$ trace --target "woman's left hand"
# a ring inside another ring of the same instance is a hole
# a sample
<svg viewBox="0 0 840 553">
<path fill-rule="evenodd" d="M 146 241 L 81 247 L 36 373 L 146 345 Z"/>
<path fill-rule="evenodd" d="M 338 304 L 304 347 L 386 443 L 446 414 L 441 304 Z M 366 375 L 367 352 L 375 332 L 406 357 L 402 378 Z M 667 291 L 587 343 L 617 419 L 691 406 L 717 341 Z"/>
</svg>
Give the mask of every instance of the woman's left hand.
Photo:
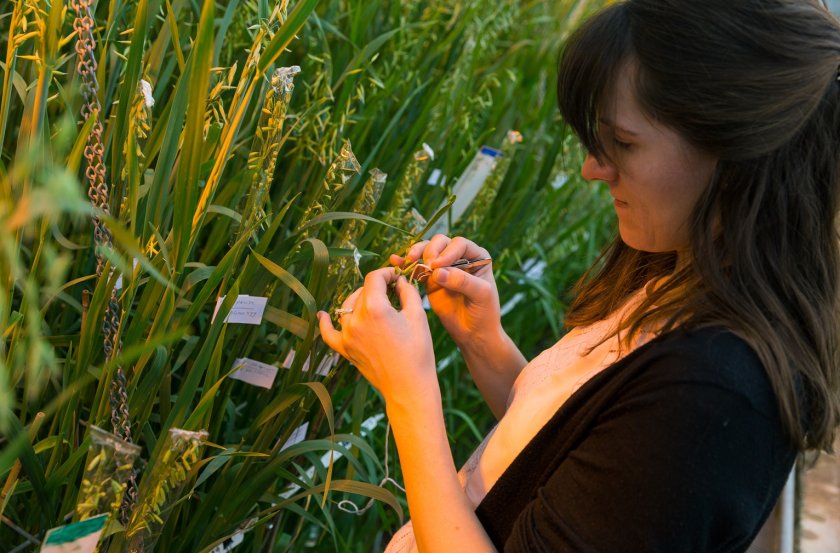
<svg viewBox="0 0 840 553">
<path fill-rule="evenodd" d="M 427 318 L 419 292 L 402 276 L 398 276 L 393 268 L 385 268 L 368 273 L 363 287 L 349 296 L 342 307 L 345 311 L 340 317 L 341 330 L 335 330 L 328 314 L 318 312 L 321 334 L 325 342 L 355 365 L 369 382 L 381 392 L 385 399 L 387 416 L 393 428 L 417 540 L 424 551 L 449 551 L 494 552 L 493 545 L 475 514 L 473 505 L 461 488 L 447 438 L 431 337 Z M 387 296 L 389 283 L 395 283 L 401 306 L 400 310 L 393 308 Z"/>
<path fill-rule="evenodd" d="M 322 337 L 327 344 L 357 367 L 366 379 L 382 393 L 387 403 L 393 401 L 402 404 L 410 404 L 417 400 L 440 396 L 436 372 L 433 346 L 427 318 L 419 292 L 402 276 L 398 276 L 393 268 L 384 268 L 367 273 L 364 285 L 347 298 L 342 306 L 342 310 L 352 310 L 339 316 L 340 331 L 334 327 L 328 314 L 322 311 L 317 314 Z M 395 283 L 402 310 L 394 309 L 387 295 L 388 285 Z"/>
</svg>

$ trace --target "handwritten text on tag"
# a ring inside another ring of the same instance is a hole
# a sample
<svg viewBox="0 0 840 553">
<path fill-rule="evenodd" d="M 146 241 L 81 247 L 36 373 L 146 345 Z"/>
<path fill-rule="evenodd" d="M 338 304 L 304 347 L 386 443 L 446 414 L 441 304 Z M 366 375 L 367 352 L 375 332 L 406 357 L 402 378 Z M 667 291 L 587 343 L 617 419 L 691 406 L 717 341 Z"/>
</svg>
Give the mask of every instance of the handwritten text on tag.
<svg viewBox="0 0 840 553">
<path fill-rule="evenodd" d="M 230 378 L 236 379 L 247 383 L 253 385 L 269 389 L 272 387 L 275 378 L 278 371 L 277 367 L 247 358 L 240 358 L 235 360 L 234 365 L 241 368 L 231 374 Z"/>
<path fill-rule="evenodd" d="M 226 323 L 259 325 L 262 321 L 263 315 L 267 302 L 268 298 L 255 296 L 243 295 L 239 295 L 224 321 Z M 217 301 L 211 323 L 213 320 L 226 296 L 221 296 Z"/>
</svg>

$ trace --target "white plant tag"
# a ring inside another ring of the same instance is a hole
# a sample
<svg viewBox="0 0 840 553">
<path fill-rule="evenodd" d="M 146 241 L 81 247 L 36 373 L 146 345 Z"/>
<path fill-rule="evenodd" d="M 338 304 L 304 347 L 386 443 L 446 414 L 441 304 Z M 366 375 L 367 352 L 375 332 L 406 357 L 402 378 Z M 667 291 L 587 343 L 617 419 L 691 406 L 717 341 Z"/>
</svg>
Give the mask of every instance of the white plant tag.
<svg viewBox="0 0 840 553">
<path fill-rule="evenodd" d="M 316 369 L 316 374 L 320 376 L 327 376 L 332 367 L 336 364 L 340 356 L 336 352 L 325 356 Z M 284 360 L 282 366 L 287 369 L 291 368 L 295 358 L 296 353 L 294 349 L 291 349 Z M 310 365 L 311 355 L 303 362 L 302 371 L 305 372 L 309 371 Z"/>
<path fill-rule="evenodd" d="M 118 290 L 122 290 L 123 286 L 123 276 L 124 275 L 120 274 L 115 284 L 115 289 Z M 132 270 L 135 271 L 137 266 L 139 262 L 138 258 L 134 258 L 132 262 Z"/>
<path fill-rule="evenodd" d="M 301 442 L 305 439 L 306 433 L 308 429 L 309 422 L 306 422 L 293 431 L 289 438 L 280 449 L 280 452 L 296 444 Z"/>
<path fill-rule="evenodd" d="M 210 550 L 210 553 L 228 553 L 243 542 L 245 532 L 241 529 L 220 544 Z"/>
<path fill-rule="evenodd" d="M 443 217 L 423 236 L 426 240 L 439 233 L 446 234 L 450 231 L 448 221 L 450 216 L 453 223 L 457 222 L 467 210 L 472 202 L 478 194 L 495 167 L 497 159 L 503 154 L 498 150 L 484 146 L 482 146 L 457 181 L 451 193 L 456 196 L 448 217 Z"/>
<path fill-rule="evenodd" d="M 82 521 L 51 529 L 46 533 L 41 549 L 41 553 L 91 553 L 95 551 L 108 517 L 107 513 Z"/>
<path fill-rule="evenodd" d="M 366 437 L 368 433 L 375 429 L 379 422 L 386 417 L 383 413 L 371 416 L 361 423 L 360 434 L 362 438 Z M 337 451 L 325 453 L 321 458 L 320 463 L 325 467 L 329 466 L 330 458 L 334 462 L 338 460 L 343 456 L 341 452 Z M 287 499 L 296 493 L 301 488 L 294 484 L 290 484 L 287 490 L 279 495 L 283 498 Z M 315 468 L 311 467 L 306 471 L 307 479 L 311 481 L 314 474 Z M 348 442 L 340 442 L 338 443 L 348 449 L 353 445 Z"/>
<path fill-rule="evenodd" d="M 551 185 L 554 190 L 558 190 L 564 186 L 569 180 L 569 176 L 561 173 L 557 175 L 557 176 L 551 183 Z"/>
<path fill-rule="evenodd" d="M 269 389 L 273 386 L 274 380 L 278 371 L 277 367 L 247 358 L 240 358 L 235 360 L 234 366 L 241 367 L 229 376 L 231 378 L 236 379 L 247 383 L 253 385 Z"/>
<path fill-rule="evenodd" d="M 243 295 L 239 295 L 227 316 L 224 322 L 238 324 L 248 324 L 257 325 L 261 324 L 268 298 L 255 296 Z M 217 301 L 211 321 L 212 324 L 220 307 L 226 296 L 221 296 Z"/>
<path fill-rule="evenodd" d="M 438 185 L 442 172 L 441 170 L 436 168 L 431 173 L 427 181 L 427 184 L 434 186 Z"/>
<path fill-rule="evenodd" d="M 316 370 L 316 374 L 320 376 L 327 376 L 332 368 L 336 365 L 340 358 L 340 355 L 337 353 L 332 353 L 324 357 L 321 362 L 318 366 Z"/>
</svg>

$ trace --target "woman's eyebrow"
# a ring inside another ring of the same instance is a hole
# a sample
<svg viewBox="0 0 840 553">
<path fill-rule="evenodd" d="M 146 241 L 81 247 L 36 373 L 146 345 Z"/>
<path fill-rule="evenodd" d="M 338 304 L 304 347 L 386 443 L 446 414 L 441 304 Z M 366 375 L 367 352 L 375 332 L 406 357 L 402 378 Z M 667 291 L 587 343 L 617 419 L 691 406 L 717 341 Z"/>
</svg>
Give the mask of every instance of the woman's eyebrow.
<svg viewBox="0 0 840 553">
<path fill-rule="evenodd" d="M 611 120 L 607 118 L 601 118 L 599 122 L 603 125 L 609 127 L 622 133 L 627 135 L 634 136 L 638 136 L 638 133 L 627 128 L 616 124 Z"/>
</svg>

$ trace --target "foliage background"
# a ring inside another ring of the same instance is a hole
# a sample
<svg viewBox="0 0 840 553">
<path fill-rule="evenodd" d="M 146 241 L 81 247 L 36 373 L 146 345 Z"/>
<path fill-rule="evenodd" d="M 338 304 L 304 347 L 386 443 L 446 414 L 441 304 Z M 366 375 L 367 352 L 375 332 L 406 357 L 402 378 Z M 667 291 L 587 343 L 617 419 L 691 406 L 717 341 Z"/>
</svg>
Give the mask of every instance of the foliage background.
<svg viewBox="0 0 840 553">
<path fill-rule="evenodd" d="M 0 437 L 0 551 L 34 551 L 48 529 L 69 522 L 76 514 L 92 424 L 111 430 L 107 392 L 118 364 L 125 369 L 133 439 L 142 449 L 138 481 L 149 486 L 164 463 L 168 429 L 207 430 L 209 437 L 159 506 L 162 523 L 149 522 L 143 533 L 147 551 L 201 551 L 243 529 L 243 550 L 302 550 L 377 551 L 399 526 L 405 496 L 390 484 L 378 485 L 385 476 L 385 424 L 380 397 L 343 361 L 323 377 L 301 369 L 309 353 L 318 362 L 328 354 L 315 332 L 314 310 L 334 307 L 340 293 L 405 245 L 416 225 L 402 210 L 411 206 L 427 220 L 439 209 L 480 146 L 502 147 L 509 129 L 523 133 L 523 143 L 503 146 L 507 155 L 466 217 L 452 226 L 490 250 L 504 306 L 503 325 L 529 359 L 559 338 L 569 290 L 614 230 L 607 191 L 579 179 L 580 150 L 559 119 L 554 101 L 555 64 L 564 36 L 601 1 L 311 0 L 274 4 L 264 0 L 200 2 L 185 0 L 101 1 L 93 7 L 111 219 L 92 209 L 85 197 L 83 146 L 91 129 L 81 123 L 72 4 L 54 0 L 15 0 L 0 7 L 3 83 L 0 107 Z M 452 344 L 432 318 L 445 410 L 456 463 L 462 463 L 494 422 Z M 218 296 L 268 296 L 268 313 L 260 326 L 226 324 L 212 317 Z M 290 369 L 281 369 L 270 391 L 226 378 L 239 357 L 280 366 L 292 348 L 298 353 Z M 273 69 L 299 64 L 291 101 L 279 120 L 261 117 Z M 122 352 L 116 361 L 103 357 L 101 326 L 106 301 L 120 274 Z M 358 157 L 360 173 L 338 187 L 324 181 L 345 140 Z M 110 264 L 97 279 L 91 217 L 102 216 L 113 235 L 113 246 L 100 250 Z M 364 186 L 373 167 L 389 175 L 380 197 Z M 119 552 L 129 547 L 124 530 L 117 526 L 102 550 Z M 346 499 L 362 506 L 370 496 L 377 499 L 363 515 L 350 514 L 337 507 Z M 302 423 L 309 423 L 305 441 L 280 452 L 287 438 Z M 425 141 L 435 152 L 434 159 L 419 165 L 413 157 Z M 406 233 L 346 213 L 356 211 L 397 224 Z M 150 82 L 155 105 L 146 110 L 139 80 Z M 426 184 L 434 169 L 448 178 L 443 186 Z M 392 446 L 388 475 L 401 480 Z M 363 253 L 356 269 L 353 248 Z M 254 163 L 272 170 L 261 175 Z"/>
</svg>

